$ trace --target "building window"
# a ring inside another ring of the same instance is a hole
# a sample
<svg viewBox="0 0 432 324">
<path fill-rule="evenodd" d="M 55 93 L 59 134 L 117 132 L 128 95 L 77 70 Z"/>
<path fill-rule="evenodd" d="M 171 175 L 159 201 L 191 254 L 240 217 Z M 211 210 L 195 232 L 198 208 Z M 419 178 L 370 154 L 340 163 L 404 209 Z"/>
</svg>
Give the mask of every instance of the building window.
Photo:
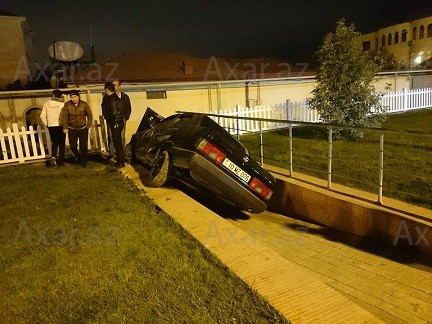
<svg viewBox="0 0 432 324">
<path fill-rule="evenodd" d="M 406 42 L 407 40 L 407 30 L 403 30 L 401 34 L 401 42 Z"/>
<path fill-rule="evenodd" d="M 395 32 L 394 37 L 394 42 L 395 44 L 399 43 L 399 33 L 397 32 Z"/>
<path fill-rule="evenodd" d="M 385 39 L 385 35 L 382 35 L 381 42 L 381 46 L 384 47 L 385 47 L 386 43 Z"/>
<path fill-rule="evenodd" d="M 424 26 L 422 26 L 424 25 L 420 26 L 419 33 L 419 39 L 425 38 L 424 37 Z"/>
<path fill-rule="evenodd" d="M 414 27 L 413 32 L 413 40 L 417 40 L 418 37 L 417 32 L 417 27 Z"/>
<path fill-rule="evenodd" d="M 146 94 L 146 98 L 149 99 L 166 99 L 167 97 L 166 91 L 147 91 Z"/>
<path fill-rule="evenodd" d="M 364 51 L 369 51 L 371 47 L 370 41 L 366 41 L 362 43 L 363 52 Z"/>
<path fill-rule="evenodd" d="M 392 43 L 392 35 L 390 32 L 388 35 L 388 45 L 391 45 Z"/>
<path fill-rule="evenodd" d="M 432 24 L 429 24 L 427 27 L 427 37 L 432 37 Z"/>
</svg>

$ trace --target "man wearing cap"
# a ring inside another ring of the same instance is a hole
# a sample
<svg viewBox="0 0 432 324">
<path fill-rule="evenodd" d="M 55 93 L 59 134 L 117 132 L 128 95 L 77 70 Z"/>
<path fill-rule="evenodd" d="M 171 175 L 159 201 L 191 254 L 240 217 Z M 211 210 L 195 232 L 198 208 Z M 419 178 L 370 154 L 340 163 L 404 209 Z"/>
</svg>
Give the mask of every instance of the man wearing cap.
<svg viewBox="0 0 432 324">
<path fill-rule="evenodd" d="M 89 128 L 91 127 L 92 119 L 92 112 L 87 102 L 80 100 L 79 92 L 76 90 L 72 90 L 70 94 L 71 101 L 66 102 L 62 110 L 62 125 L 64 134 L 68 134 L 69 144 L 73 153 L 82 167 L 86 167 L 88 159 L 88 138 Z M 79 142 L 79 151 L 78 148 L 78 140 Z"/>
<path fill-rule="evenodd" d="M 44 126 L 48 128 L 49 133 L 52 144 L 52 160 L 51 165 L 56 165 L 60 166 L 64 164 L 65 152 L 65 135 L 62 128 L 60 118 L 62 109 L 64 105 L 62 98 L 62 94 L 60 90 L 56 89 L 52 91 L 52 98 L 44 103 L 42 111 L 40 117 Z M 59 154 L 57 159 L 57 150 Z"/>
</svg>

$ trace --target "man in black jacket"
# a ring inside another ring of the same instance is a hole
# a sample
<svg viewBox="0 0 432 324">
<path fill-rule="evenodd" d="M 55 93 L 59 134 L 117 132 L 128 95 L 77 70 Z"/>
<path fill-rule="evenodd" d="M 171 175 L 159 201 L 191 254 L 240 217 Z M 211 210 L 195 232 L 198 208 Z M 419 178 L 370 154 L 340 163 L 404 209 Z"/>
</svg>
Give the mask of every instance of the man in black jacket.
<svg viewBox="0 0 432 324">
<path fill-rule="evenodd" d="M 121 100 L 123 105 L 124 113 L 125 124 L 122 132 L 122 136 L 123 146 L 125 145 L 125 141 L 126 123 L 129 119 L 131 114 L 131 104 L 129 96 L 121 90 L 121 81 L 118 79 L 114 79 L 113 83 L 115 87 L 115 91 L 118 96 Z"/>
<path fill-rule="evenodd" d="M 103 116 L 107 122 L 116 154 L 117 160 L 115 165 L 118 167 L 125 167 L 125 162 L 124 145 L 122 141 L 122 132 L 124 128 L 125 119 L 124 110 L 121 99 L 117 95 L 115 92 L 115 88 L 113 82 L 106 82 L 104 87 L 105 91 L 105 95 L 102 102 L 102 112 Z"/>
</svg>

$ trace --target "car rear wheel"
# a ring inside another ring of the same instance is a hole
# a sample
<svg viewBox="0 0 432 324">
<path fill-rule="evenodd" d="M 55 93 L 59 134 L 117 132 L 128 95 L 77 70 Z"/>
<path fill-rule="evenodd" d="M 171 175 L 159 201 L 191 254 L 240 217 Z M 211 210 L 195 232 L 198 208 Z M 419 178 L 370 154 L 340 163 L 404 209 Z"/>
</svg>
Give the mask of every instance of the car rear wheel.
<svg viewBox="0 0 432 324">
<path fill-rule="evenodd" d="M 156 186 L 154 187 L 159 187 L 163 185 L 168 182 L 169 179 L 171 174 L 171 171 L 170 156 L 168 151 L 163 151 L 158 154 L 156 161 L 152 167 L 150 173 L 151 181 L 151 185 Z"/>
</svg>

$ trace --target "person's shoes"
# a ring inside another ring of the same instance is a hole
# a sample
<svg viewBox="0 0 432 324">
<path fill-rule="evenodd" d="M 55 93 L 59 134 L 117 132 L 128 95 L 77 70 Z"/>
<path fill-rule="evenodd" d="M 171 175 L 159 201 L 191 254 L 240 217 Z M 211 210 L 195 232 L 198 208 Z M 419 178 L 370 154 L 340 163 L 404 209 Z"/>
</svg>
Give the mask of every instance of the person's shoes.
<svg viewBox="0 0 432 324">
<path fill-rule="evenodd" d="M 53 167 L 57 165 L 56 160 L 54 157 L 51 157 L 48 161 L 47 159 L 45 163 L 47 167 Z"/>
</svg>

